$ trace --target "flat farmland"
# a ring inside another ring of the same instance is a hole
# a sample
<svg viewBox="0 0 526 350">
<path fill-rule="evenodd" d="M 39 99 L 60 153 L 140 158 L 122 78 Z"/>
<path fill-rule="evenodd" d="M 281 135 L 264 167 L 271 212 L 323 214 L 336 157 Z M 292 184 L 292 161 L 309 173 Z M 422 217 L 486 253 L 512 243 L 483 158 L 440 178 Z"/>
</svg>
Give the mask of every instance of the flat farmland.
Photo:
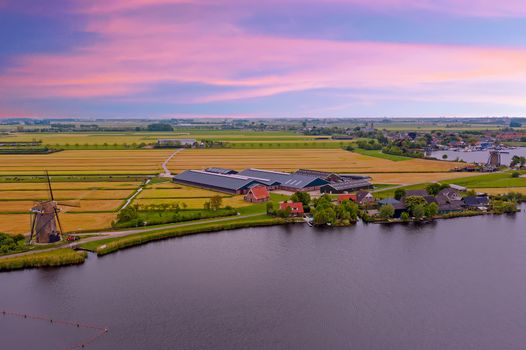
<svg viewBox="0 0 526 350">
<path fill-rule="evenodd" d="M 73 214 L 67 213 L 62 213 L 60 217 L 61 223 L 66 232 L 71 232 L 101 230 L 111 227 L 111 223 L 116 217 L 116 213 L 100 213 L 96 215 L 91 214 L 77 213 Z M 28 234 L 30 231 L 30 214 L 0 214 L 0 224 L 3 232 L 10 234 Z"/>
<path fill-rule="evenodd" d="M 436 173 L 377 173 L 371 174 L 372 180 L 373 183 L 382 184 L 409 184 L 429 182 L 448 180 L 478 175 L 473 173 L 459 172 L 444 172 L 442 173 L 438 172 Z"/>
<path fill-rule="evenodd" d="M 210 200 L 208 198 L 182 198 L 178 199 L 139 199 L 133 202 L 136 204 L 143 205 L 177 204 L 176 203 L 180 204 L 185 203 L 188 209 L 203 209 L 204 203 Z M 244 201 L 243 196 L 235 196 L 233 197 L 229 197 L 223 198 L 222 203 L 222 207 L 229 206 L 236 208 L 247 206 L 253 204 Z"/>
<path fill-rule="evenodd" d="M 54 190 L 53 192 L 55 200 L 73 200 L 96 199 L 123 199 L 129 197 L 135 190 Z M 40 200 L 45 200 L 49 199 L 49 192 L 45 190 L 34 191 L 16 190 L 11 191 L 0 191 L 0 201 L 5 200 L 19 200 L 23 199 Z"/>
<path fill-rule="evenodd" d="M 413 159 L 402 161 L 395 161 L 363 155 L 339 149 L 324 150 L 320 149 L 289 149 L 285 150 L 271 149 L 260 149 L 256 150 L 246 149 L 193 149 L 182 151 L 170 161 L 169 167 L 172 172 L 180 172 L 187 169 L 202 169 L 208 167 L 224 167 L 238 170 L 250 167 L 275 170 L 289 171 L 304 168 L 353 173 L 384 173 L 409 172 L 413 173 L 446 172 L 460 165 L 460 163 L 418 159 Z"/>
<path fill-rule="evenodd" d="M 526 187 L 508 187 L 504 188 L 476 188 L 475 190 L 476 192 L 480 192 L 487 193 L 491 195 L 506 194 L 510 192 L 517 192 L 526 195 Z"/>
<path fill-rule="evenodd" d="M 115 211 L 125 202 L 122 200 L 114 199 L 112 200 L 83 200 L 78 202 L 71 202 L 74 206 L 68 206 L 67 200 L 63 205 L 58 204 L 62 212 L 82 212 L 87 211 L 94 212 Z M 35 205 L 35 201 L 31 200 L 18 200 L 16 201 L 0 201 L 0 213 L 14 213 L 29 212 L 31 208 Z M 94 216 L 99 214 L 93 213 Z M 75 205 L 81 205 L 78 207 Z"/>
<path fill-rule="evenodd" d="M 135 190 L 141 184 L 138 182 L 53 182 L 52 185 L 53 191 L 62 190 L 110 190 L 114 189 L 123 190 Z M 38 190 L 48 191 L 48 186 L 47 182 L 31 183 L 9 183 L 0 183 L 0 191 L 10 191 L 10 190 L 19 191 L 40 191 Z M 1 192 L 0 192 L 0 199 L 2 194 Z"/>
<path fill-rule="evenodd" d="M 0 155 L 0 175 L 31 175 L 36 174 L 40 175 L 47 169 L 52 175 L 69 174 L 155 174 L 161 172 L 161 164 L 169 155 L 173 153 L 173 150 L 70 150 L 50 154 L 32 155 Z"/>
</svg>

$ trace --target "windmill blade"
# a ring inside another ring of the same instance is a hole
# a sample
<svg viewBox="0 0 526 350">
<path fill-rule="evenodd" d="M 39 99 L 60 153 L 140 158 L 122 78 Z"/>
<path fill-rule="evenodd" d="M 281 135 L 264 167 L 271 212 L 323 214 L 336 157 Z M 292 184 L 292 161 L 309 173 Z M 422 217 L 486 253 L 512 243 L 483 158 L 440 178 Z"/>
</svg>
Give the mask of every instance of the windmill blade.
<svg viewBox="0 0 526 350">
<path fill-rule="evenodd" d="M 61 201 L 57 202 L 58 205 L 72 207 L 81 207 L 80 201 Z"/>
<path fill-rule="evenodd" d="M 49 174 L 47 170 L 46 169 L 46 174 L 50 196 L 51 201 L 54 201 L 54 196 L 52 190 L 51 182 Z"/>
<path fill-rule="evenodd" d="M 31 230 L 29 239 L 29 243 L 31 243 L 34 235 L 34 233 L 36 222 L 36 214 L 30 214 L 31 216 Z"/>
<path fill-rule="evenodd" d="M 55 216 L 59 227 L 60 233 L 60 235 L 62 235 L 64 231 L 63 231 L 61 223 L 59 218 L 58 211 L 56 207 L 54 207 Z"/>
</svg>

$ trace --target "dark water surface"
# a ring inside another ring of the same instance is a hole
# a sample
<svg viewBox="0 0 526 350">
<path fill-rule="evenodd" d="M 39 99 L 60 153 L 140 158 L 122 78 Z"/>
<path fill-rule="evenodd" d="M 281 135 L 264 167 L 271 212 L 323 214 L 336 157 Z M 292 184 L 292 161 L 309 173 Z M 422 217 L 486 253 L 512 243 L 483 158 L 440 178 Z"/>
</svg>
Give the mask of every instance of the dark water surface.
<svg viewBox="0 0 526 350">
<path fill-rule="evenodd" d="M 476 151 L 472 152 L 454 151 L 436 151 L 432 152 L 431 156 L 437 159 L 442 159 L 442 157 L 445 153 L 447 156 L 447 160 L 452 161 L 456 159 L 462 160 L 469 163 L 473 162 L 482 163 L 486 163 L 489 158 L 489 151 Z M 519 147 L 515 149 L 506 150 L 507 153 L 501 153 L 501 163 L 505 165 L 509 165 L 514 155 L 522 156 L 526 156 L 526 147 Z"/>
<path fill-rule="evenodd" d="M 303 225 L 239 230 L 173 239 L 130 249 L 102 258 L 91 257 L 81 266 L 42 270 L 31 270 L 0 274 L 0 308 L 33 313 L 107 326 L 111 331 L 87 349 L 464 349 L 525 349 L 526 343 L 526 213 L 513 216 L 494 216 L 456 219 L 419 226 L 358 225 L 352 228 L 317 230 Z M 0 349 L 64 349 L 86 337 L 86 331 L 0 316 Z"/>
</svg>

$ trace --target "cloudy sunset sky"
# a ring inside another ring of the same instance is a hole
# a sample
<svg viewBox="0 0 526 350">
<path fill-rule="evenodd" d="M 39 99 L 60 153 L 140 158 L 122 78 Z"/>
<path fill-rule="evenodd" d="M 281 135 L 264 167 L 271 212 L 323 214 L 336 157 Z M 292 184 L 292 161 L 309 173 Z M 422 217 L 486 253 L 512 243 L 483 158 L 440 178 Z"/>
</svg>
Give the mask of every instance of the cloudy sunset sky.
<svg viewBox="0 0 526 350">
<path fill-rule="evenodd" d="M 147 0 L 0 0 L 0 116 L 65 117 L 144 117 L 215 116 L 296 117 L 477 116 L 526 116 L 526 0 Z"/>
</svg>

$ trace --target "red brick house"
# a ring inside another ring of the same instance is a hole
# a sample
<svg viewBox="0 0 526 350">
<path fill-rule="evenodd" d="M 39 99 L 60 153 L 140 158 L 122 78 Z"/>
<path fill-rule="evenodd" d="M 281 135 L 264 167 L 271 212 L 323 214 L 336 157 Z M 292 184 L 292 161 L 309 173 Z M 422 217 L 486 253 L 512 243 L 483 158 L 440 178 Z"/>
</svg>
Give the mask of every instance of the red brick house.
<svg viewBox="0 0 526 350">
<path fill-rule="evenodd" d="M 287 208 L 290 208 L 291 212 L 291 216 L 301 216 L 304 214 L 304 210 L 303 205 L 301 202 L 295 202 L 287 201 L 289 202 L 284 202 L 280 203 L 280 210 L 287 210 Z"/>
<path fill-rule="evenodd" d="M 248 192 L 245 196 L 244 199 L 245 201 L 254 203 L 265 202 L 269 200 L 269 193 L 267 187 L 263 186 L 255 186 L 251 188 L 250 188 Z"/>
</svg>

